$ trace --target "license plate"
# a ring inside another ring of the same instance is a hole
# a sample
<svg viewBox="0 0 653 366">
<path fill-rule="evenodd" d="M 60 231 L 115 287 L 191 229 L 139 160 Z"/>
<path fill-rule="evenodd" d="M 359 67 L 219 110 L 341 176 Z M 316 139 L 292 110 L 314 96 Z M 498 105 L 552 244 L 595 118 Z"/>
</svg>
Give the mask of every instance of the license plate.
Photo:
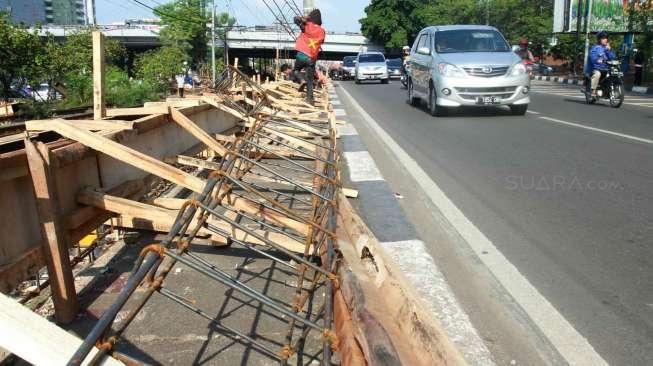
<svg viewBox="0 0 653 366">
<path fill-rule="evenodd" d="M 501 102 L 501 98 L 500 97 L 490 96 L 485 96 L 483 97 L 477 97 L 476 102 L 478 104 L 498 104 Z"/>
</svg>

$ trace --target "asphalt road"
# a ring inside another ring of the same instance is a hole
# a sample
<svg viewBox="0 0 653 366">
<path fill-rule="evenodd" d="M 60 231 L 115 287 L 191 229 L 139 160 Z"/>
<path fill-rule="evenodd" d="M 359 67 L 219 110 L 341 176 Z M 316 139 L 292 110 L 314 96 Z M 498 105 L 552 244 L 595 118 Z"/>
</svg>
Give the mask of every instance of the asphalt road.
<svg viewBox="0 0 653 366">
<path fill-rule="evenodd" d="M 653 365 L 653 98 L 630 96 L 620 110 L 601 105 L 586 106 L 576 89 L 545 83 L 535 83 L 528 115 L 519 117 L 497 109 L 465 110 L 443 118 L 432 117 L 423 110 L 409 106 L 398 82 L 385 85 L 342 82 L 338 86 L 344 88 L 387 133 L 408 153 L 464 214 L 583 337 L 606 362 L 615 365 Z M 426 204 L 414 184 L 373 132 L 356 125 L 392 189 L 403 194 L 402 206 L 432 252 L 438 264 L 499 363 L 514 360 L 530 364 L 536 356 L 553 365 L 564 361 L 556 349 L 511 299 L 509 290 L 503 293 L 499 285 L 490 284 L 486 294 L 476 290 L 487 276 L 487 284 L 493 281 L 488 271 L 459 244 L 449 245 L 441 243 L 447 235 L 438 232 L 436 220 L 423 213 L 437 208 Z M 348 101 L 340 95 L 346 108 Z"/>
</svg>

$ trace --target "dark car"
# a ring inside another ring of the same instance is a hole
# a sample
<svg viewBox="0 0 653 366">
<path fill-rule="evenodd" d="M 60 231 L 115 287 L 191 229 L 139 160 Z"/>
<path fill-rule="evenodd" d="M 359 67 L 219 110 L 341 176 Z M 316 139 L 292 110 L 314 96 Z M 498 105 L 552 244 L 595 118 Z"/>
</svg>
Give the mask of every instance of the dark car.
<svg viewBox="0 0 653 366">
<path fill-rule="evenodd" d="M 355 61 L 357 57 L 355 56 L 347 56 L 343 58 L 342 71 L 343 69 L 343 79 L 352 79 L 354 78 L 355 70 Z"/>
<path fill-rule="evenodd" d="M 397 79 L 401 77 L 402 61 L 403 60 L 399 58 L 395 58 L 393 59 L 387 59 L 386 63 L 387 63 L 389 77 L 392 79 L 392 78 L 396 78 Z"/>
</svg>

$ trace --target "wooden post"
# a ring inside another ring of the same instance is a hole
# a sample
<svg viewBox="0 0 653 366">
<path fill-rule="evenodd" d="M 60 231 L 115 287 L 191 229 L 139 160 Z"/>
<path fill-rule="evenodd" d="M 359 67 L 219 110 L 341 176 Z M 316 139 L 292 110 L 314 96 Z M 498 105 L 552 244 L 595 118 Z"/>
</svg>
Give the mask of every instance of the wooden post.
<svg viewBox="0 0 653 366">
<path fill-rule="evenodd" d="M 24 140 L 27 158 L 37 203 L 37 209 L 43 237 L 43 252 L 46 260 L 55 311 L 55 317 L 59 323 L 70 323 L 75 317 L 78 311 L 78 304 L 68 251 L 68 241 L 64 227 L 64 218 L 61 214 L 54 180 L 51 168 L 51 154 L 46 145 L 40 142 L 34 144 L 27 136 Z"/>
<path fill-rule="evenodd" d="M 93 49 L 93 86 L 94 90 L 93 93 L 94 103 L 93 101 L 94 119 L 96 120 L 104 118 L 106 115 L 105 96 L 104 91 L 105 81 L 105 68 L 104 45 L 104 37 L 100 30 L 92 31 Z"/>
</svg>

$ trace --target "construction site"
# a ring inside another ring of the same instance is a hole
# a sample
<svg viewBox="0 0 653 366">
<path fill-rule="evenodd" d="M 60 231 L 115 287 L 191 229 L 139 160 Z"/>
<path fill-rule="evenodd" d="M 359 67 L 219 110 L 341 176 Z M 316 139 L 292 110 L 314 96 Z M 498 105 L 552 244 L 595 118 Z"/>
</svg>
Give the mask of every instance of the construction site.
<svg viewBox="0 0 653 366">
<path fill-rule="evenodd" d="M 4 137 L 0 160 L 0 254 L 0 290 L 7 295 L 0 295 L 0 343 L 9 364 L 59 365 L 126 364 L 460 365 L 465 362 L 436 319 L 382 248 L 349 201 L 364 193 L 347 188 L 342 180 L 338 121 L 328 96 L 334 91 L 331 82 L 315 92 L 315 105 L 305 103 L 303 93 L 290 81 L 261 81 L 241 73 L 237 61 L 218 76 L 215 85 L 189 96 L 148 103 L 138 108 L 107 108 L 104 99 L 104 61 L 103 36 L 97 31 L 93 37 L 93 116 L 27 121 L 23 132 Z"/>
</svg>

